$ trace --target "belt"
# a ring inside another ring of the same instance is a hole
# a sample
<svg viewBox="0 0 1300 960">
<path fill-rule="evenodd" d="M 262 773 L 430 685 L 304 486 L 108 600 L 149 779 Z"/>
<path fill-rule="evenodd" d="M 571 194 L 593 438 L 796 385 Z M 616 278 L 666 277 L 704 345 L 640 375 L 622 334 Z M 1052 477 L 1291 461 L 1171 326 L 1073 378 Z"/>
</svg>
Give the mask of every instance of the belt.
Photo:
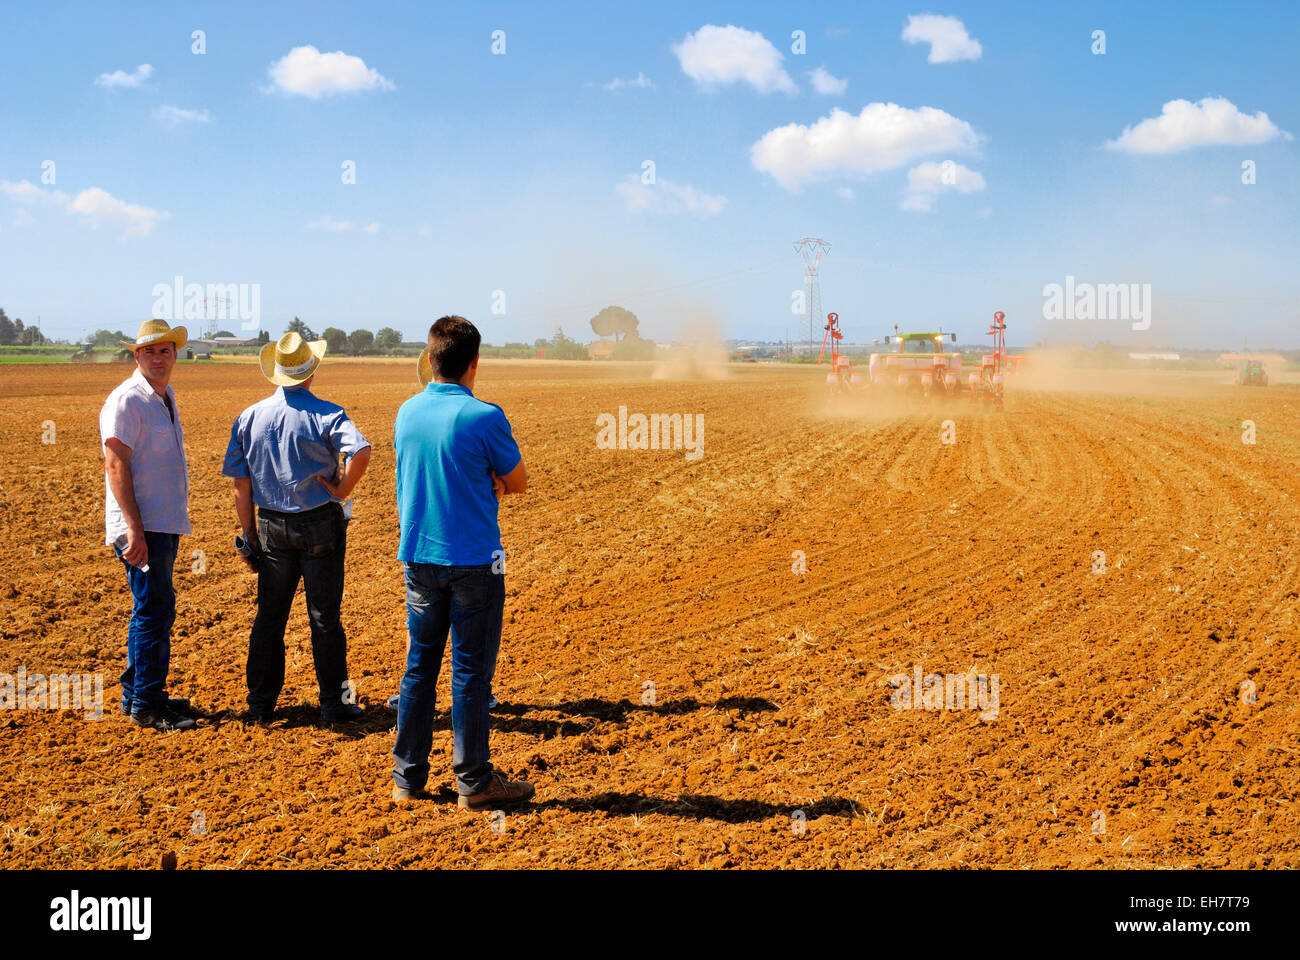
<svg viewBox="0 0 1300 960">
<path fill-rule="evenodd" d="M 259 507 L 258 512 L 259 516 L 284 520 L 313 517 L 324 513 L 328 511 L 342 513 L 342 504 L 331 501 L 321 506 L 307 510 L 292 512 L 277 511 L 269 508 Z"/>
</svg>

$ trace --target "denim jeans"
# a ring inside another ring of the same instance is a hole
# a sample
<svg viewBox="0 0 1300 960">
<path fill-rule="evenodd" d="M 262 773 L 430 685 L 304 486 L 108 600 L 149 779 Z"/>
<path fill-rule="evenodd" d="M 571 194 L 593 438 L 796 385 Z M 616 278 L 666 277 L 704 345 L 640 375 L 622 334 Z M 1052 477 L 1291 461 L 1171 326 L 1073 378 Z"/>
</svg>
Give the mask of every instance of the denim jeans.
<svg viewBox="0 0 1300 960">
<path fill-rule="evenodd" d="M 493 573 L 491 565 L 456 566 L 404 563 L 408 619 L 409 647 L 406 670 L 401 682 L 393 778 L 398 787 L 422 790 L 428 781 L 437 681 L 449 634 L 451 639 L 453 767 L 460 795 L 471 795 L 487 788 L 493 773 L 489 750 L 489 698 L 501 637 L 505 590 L 504 575 Z"/>
<path fill-rule="evenodd" d="M 342 703 L 352 701 L 347 689 L 346 637 L 339 617 L 343 592 L 347 523 L 338 504 L 331 503 L 315 510 L 294 514 L 259 510 L 257 522 L 258 537 L 262 553 L 258 573 L 258 609 L 251 631 L 247 665 L 248 703 L 253 712 L 268 713 L 274 709 L 283 686 L 285 665 L 284 632 L 300 578 L 303 583 L 322 715 L 336 713 Z"/>
<path fill-rule="evenodd" d="M 166 704 L 167 696 L 165 688 L 170 662 L 170 633 L 175 620 L 175 597 L 173 585 L 173 567 L 178 549 L 179 535 L 145 531 L 148 573 L 123 561 L 134 603 L 127 634 L 127 666 L 120 678 L 123 706 L 131 712 L 154 710 Z M 120 560 L 123 552 L 114 546 L 114 553 Z"/>
</svg>

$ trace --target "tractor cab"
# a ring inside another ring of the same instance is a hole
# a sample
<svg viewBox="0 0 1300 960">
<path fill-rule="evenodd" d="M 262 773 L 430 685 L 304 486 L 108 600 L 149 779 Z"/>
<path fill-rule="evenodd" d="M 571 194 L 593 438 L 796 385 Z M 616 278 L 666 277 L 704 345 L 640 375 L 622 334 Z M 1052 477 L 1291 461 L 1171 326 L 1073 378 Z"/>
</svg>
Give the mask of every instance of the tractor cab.
<svg viewBox="0 0 1300 960">
<path fill-rule="evenodd" d="M 1268 378 L 1262 362 L 1258 360 L 1247 358 L 1238 369 L 1237 380 L 1237 385 L 1267 386 Z"/>
<path fill-rule="evenodd" d="M 895 333 L 883 339 L 888 352 L 872 353 L 869 363 L 869 377 L 873 384 L 918 391 L 928 397 L 932 392 L 953 393 L 960 388 L 961 356 L 955 352 L 945 352 L 944 344 L 956 341 L 956 334 L 933 331 L 898 333 L 895 325 Z"/>
<path fill-rule="evenodd" d="M 885 344 L 890 346 L 893 353 L 933 355 L 942 353 L 942 344 L 949 340 L 955 341 L 956 333 L 948 334 L 932 332 L 898 334 L 884 338 Z"/>
</svg>

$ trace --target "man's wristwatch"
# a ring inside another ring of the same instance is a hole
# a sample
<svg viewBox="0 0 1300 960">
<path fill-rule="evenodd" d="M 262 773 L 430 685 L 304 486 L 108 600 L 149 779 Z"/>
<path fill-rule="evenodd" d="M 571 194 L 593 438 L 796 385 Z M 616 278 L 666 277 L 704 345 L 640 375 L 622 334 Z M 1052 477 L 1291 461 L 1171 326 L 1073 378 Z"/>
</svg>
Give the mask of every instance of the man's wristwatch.
<svg viewBox="0 0 1300 960">
<path fill-rule="evenodd" d="M 252 569 L 257 570 L 259 565 L 261 553 L 260 548 L 256 541 L 251 542 L 238 534 L 235 539 L 235 548 Z"/>
</svg>

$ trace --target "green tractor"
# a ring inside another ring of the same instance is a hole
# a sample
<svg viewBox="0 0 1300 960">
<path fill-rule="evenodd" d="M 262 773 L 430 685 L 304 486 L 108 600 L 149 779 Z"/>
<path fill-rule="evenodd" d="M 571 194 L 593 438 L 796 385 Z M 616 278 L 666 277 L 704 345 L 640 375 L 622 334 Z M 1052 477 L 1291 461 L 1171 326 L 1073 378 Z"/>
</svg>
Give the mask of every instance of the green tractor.
<svg viewBox="0 0 1300 960">
<path fill-rule="evenodd" d="M 1245 359 L 1238 370 L 1236 381 L 1237 385 L 1268 386 L 1268 378 L 1263 365 L 1259 360 Z"/>
</svg>

